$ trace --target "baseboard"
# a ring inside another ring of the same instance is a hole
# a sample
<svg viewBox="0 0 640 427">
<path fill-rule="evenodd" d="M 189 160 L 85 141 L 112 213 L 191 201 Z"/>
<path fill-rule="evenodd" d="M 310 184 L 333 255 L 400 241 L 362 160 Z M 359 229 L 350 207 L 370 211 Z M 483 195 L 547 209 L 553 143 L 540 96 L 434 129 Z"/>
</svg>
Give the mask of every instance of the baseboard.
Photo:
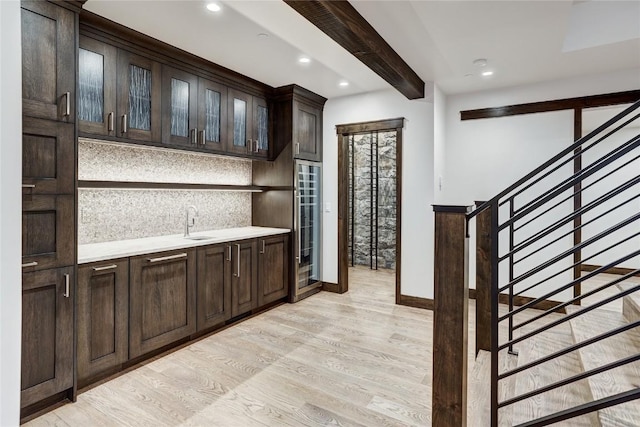
<svg viewBox="0 0 640 427">
<path fill-rule="evenodd" d="M 555 308 L 563 302 L 552 300 L 543 300 L 528 308 L 543 310 L 548 310 L 552 309 L 556 312 L 563 314 L 566 314 L 566 310 L 563 308 Z M 535 299 L 535 298 L 523 296 L 513 296 L 513 302 L 514 306 L 521 306 L 529 303 Z M 504 304 L 509 304 L 509 298 L 508 294 L 501 293 L 499 296 L 499 303 Z M 469 299 L 476 299 L 476 289 L 469 288 Z"/>
<path fill-rule="evenodd" d="M 612 267 L 604 271 L 606 273 L 620 275 L 626 275 L 634 272 L 636 270 L 629 268 Z M 602 268 L 602 266 L 586 264 L 581 264 L 581 270 L 589 272 Z M 640 278 L 640 273 L 637 273 L 633 275 Z"/>
<path fill-rule="evenodd" d="M 434 303 L 433 299 L 411 296 L 399 294 L 396 299 L 396 304 L 401 305 L 424 309 L 430 310 L 434 310 Z"/>
<path fill-rule="evenodd" d="M 343 290 L 341 293 L 339 285 L 336 283 L 327 282 L 323 282 L 322 285 L 322 290 L 335 293 L 339 293 L 340 294 L 345 292 Z"/>
</svg>

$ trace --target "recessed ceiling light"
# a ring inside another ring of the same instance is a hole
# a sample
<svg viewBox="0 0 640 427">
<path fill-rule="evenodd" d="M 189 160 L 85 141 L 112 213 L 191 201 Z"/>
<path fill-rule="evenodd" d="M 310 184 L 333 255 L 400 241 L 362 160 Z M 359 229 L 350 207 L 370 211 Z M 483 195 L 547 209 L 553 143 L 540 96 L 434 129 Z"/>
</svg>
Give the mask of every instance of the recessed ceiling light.
<svg viewBox="0 0 640 427">
<path fill-rule="evenodd" d="M 349 86 L 349 82 L 347 81 L 342 81 L 338 83 L 340 87 L 345 87 Z"/>
<path fill-rule="evenodd" d="M 479 58 L 473 61 L 473 65 L 477 66 L 478 67 L 485 67 L 487 64 L 487 60 L 484 58 Z"/>
<path fill-rule="evenodd" d="M 221 6 L 219 4 L 211 2 L 213 3 L 207 3 L 206 8 L 210 11 L 214 12 L 218 12 L 221 10 Z"/>
<path fill-rule="evenodd" d="M 257 34 L 257 37 L 262 40 L 265 40 L 269 38 L 269 34 L 265 33 L 261 33 Z"/>
<path fill-rule="evenodd" d="M 495 73 L 492 71 L 484 71 L 483 73 L 482 71 L 482 76 L 486 77 L 491 76 Z"/>
<path fill-rule="evenodd" d="M 303 56 L 299 58 L 298 61 L 299 62 L 303 64 L 307 64 L 311 62 L 311 59 L 309 57 Z"/>
</svg>

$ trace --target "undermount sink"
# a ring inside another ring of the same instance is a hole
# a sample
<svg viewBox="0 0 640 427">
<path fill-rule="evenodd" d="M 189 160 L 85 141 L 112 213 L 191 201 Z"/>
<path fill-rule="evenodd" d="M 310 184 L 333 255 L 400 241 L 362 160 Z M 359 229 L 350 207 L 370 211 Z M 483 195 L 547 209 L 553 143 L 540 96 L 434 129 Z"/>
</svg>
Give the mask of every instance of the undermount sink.
<svg viewBox="0 0 640 427">
<path fill-rule="evenodd" d="M 185 239 L 197 241 L 214 239 L 214 236 L 187 236 L 189 237 L 184 237 Z"/>
</svg>

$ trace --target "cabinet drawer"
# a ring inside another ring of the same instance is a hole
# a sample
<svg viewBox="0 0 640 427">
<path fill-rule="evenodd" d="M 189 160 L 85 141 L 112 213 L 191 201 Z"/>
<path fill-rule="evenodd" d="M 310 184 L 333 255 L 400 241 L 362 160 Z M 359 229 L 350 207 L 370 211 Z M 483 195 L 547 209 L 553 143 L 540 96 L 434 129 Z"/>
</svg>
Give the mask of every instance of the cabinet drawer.
<svg viewBox="0 0 640 427">
<path fill-rule="evenodd" d="M 74 152 L 74 125 L 46 120 L 24 117 L 23 122 L 22 153 L 23 193 L 28 194 L 74 194 L 75 157 Z"/>
<path fill-rule="evenodd" d="M 195 301 L 196 267 L 195 249 L 166 252 L 130 258 L 130 309 L 129 352 L 130 358 L 134 358 L 188 336 L 196 331 Z"/>
<path fill-rule="evenodd" d="M 75 220 L 74 197 L 70 195 L 66 196 L 23 196 L 22 209 L 22 263 L 24 272 L 71 265 L 75 264 Z"/>
<path fill-rule="evenodd" d="M 74 284 L 73 267 L 68 267 L 27 273 L 22 274 L 22 357 L 21 380 L 21 407 L 25 407 L 73 386 L 73 296 Z"/>
<path fill-rule="evenodd" d="M 77 358 L 78 380 L 81 386 L 85 385 L 87 379 L 116 368 L 128 359 L 129 289 L 129 264 L 128 259 L 100 262 L 79 266 L 78 271 L 77 312 Z"/>
</svg>

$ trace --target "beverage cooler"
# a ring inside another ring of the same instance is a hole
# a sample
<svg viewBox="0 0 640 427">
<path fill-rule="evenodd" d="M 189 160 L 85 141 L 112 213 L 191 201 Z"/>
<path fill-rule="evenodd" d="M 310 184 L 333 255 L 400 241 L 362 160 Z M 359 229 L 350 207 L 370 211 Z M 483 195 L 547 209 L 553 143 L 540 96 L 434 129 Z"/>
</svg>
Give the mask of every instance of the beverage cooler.
<svg viewBox="0 0 640 427">
<path fill-rule="evenodd" d="M 295 261 L 294 282 L 292 300 L 295 302 L 320 290 L 321 284 L 320 270 L 321 266 L 321 224 L 322 208 L 321 193 L 322 168 L 321 163 L 296 160 L 295 167 L 295 178 L 294 197 L 295 203 L 294 216 L 294 251 Z"/>
</svg>

